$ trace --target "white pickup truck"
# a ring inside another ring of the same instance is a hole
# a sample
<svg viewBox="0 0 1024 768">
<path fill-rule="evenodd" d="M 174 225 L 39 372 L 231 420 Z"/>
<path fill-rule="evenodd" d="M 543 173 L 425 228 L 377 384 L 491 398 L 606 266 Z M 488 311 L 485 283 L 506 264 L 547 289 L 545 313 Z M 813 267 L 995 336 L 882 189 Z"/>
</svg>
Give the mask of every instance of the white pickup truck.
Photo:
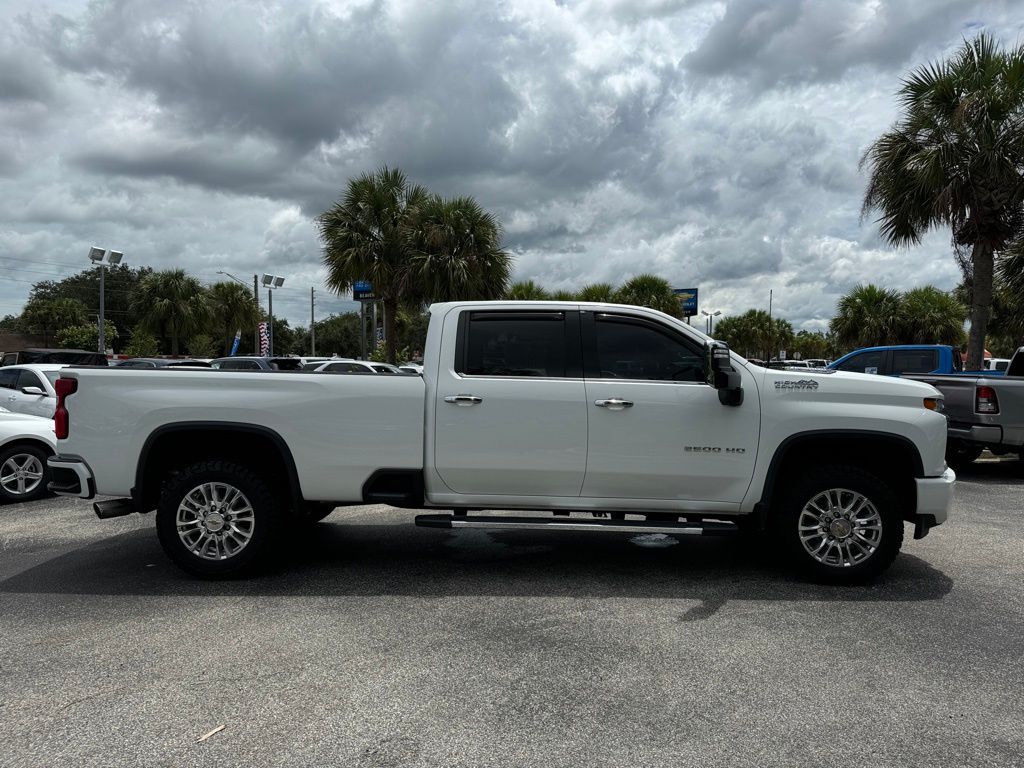
<svg viewBox="0 0 1024 768">
<path fill-rule="evenodd" d="M 202 576 L 227 575 L 250 569 L 273 548 L 283 528 L 320 519 L 337 506 L 382 503 L 425 511 L 415 522 L 428 526 L 696 534 L 738 530 L 762 539 L 805 574 L 825 581 L 850 582 L 873 578 L 893 561 L 902 545 L 904 520 L 915 525 L 915 539 L 946 520 L 955 477 L 944 462 L 946 423 L 938 390 L 920 382 L 840 372 L 770 370 L 755 366 L 675 318 L 644 308 L 606 304 L 535 302 L 462 302 L 432 306 L 423 376 L 69 368 L 61 374 L 55 418 L 59 454 L 49 459 L 55 493 L 90 498 L 100 494 L 123 497 L 94 504 L 99 518 L 155 510 L 158 535 L 167 554 L 184 569 Z"/>
</svg>

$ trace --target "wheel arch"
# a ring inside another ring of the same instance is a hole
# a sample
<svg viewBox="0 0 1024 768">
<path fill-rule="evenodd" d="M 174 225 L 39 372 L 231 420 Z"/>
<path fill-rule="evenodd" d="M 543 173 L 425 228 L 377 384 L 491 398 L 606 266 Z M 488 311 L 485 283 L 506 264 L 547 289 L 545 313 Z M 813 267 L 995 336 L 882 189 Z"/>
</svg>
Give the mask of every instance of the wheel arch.
<svg viewBox="0 0 1024 768">
<path fill-rule="evenodd" d="M 916 485 L 913 480 L 924 476 L 923 461 L 917 448 L 909 438 L 897 434 L 867 430 L 814 430 L 790 435 L 777 447 L 768 468 L 759 505 L 766 512 L 770 510 L 779 489 L 792 474 L 815 465 L 849 463 L 870 471 L 892 481 L 900 502 L 904 519 L 912 521 L 916 506 Z"/>
<path fill-rule="evenodd" d="M 53 446 L 48 443 L 43 439 L 29 435 L 22 435 L 24 436 L 15 437 L 0 445 L 0 452 L 5 452 L 11 448 L 23 446 L 29 446 L 40 449 L 45 452 L 47 456 L 53 456 L 56 452 Z"/>
<path fill-rule="evenodd" d="M 194 463 L 215 458 L 237 461 L 262 471 L 275 481 L 279 491 L 290 501 L 293 509 L 298 509 L 303 501 L 301 487 L 295 462 L 289 447 L 279 433 L 264 426 L 214 421 L 194 421 L 165 425 L 154 430 L 146 439 L 140 452 L 131 497 L 136 511 L 143 512 L 155 509 L 158 503 L 162 484 L 168 473 Z M 183 447 L 188 449 L 187 461 L 180 457 Z"/>
</svg>

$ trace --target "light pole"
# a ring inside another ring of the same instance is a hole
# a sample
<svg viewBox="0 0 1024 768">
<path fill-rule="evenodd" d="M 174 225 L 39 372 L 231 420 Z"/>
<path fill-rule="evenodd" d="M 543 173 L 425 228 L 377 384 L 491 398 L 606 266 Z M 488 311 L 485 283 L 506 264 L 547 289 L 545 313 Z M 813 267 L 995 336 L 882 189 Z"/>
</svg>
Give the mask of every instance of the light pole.
<svg viewBox="0 0 1024 768">
<path fill-rule="evenodd" d="M 284 277 L 272 275 L 264 273 L 262 277 L 262 282 L 268 291 L 268 309 L 269 321 L 268 326 L 269 348 L 269 355 L 273 357 L 274 351 L 273 318 L 272 290 L 282 287 L 285 279 Z"/>
<path fill-rule="evenodd" d="M 713 318 L 721 315 L 721 310 L 710 313 L 705 310 L 701 310 L 702 314 L 707 318 L 706 321 L 707 335 L 711 336 L 713 332 L 713 326 L 714 320 Z"/>
<path fill-rule="evenodd" d="M 102 354 L 106 355 L 105 342 L 105 271 L 104 256 L 111 266 L 119 264 L 124 255 L 121 251 L 108 250 L 94 246 L 90 248 L 89 259 L 98 266 L 100 271 L 98 325 L 98 351 Z"/>
</svg>

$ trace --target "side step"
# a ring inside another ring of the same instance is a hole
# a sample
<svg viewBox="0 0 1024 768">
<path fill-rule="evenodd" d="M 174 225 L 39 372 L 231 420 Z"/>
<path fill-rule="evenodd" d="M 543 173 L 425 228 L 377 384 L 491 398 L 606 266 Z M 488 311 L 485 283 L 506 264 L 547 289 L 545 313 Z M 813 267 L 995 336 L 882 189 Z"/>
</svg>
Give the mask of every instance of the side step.
<svg viewBox="0 0 1024 768">
<path fill-rule="evenodd" d="M 439 528 L 474 528 L 564 531 L 599 531 L 625 533 L 660 533 L 680 535 L 715 535 L 735 533 L 738 529 L 735 523 L 713 520 L 673 523 L 669 522 L 638 520 L 547 518 L 431 514 L 415 516 L 416 526 Z"/>
<path fill-rule="evenodd" d="M 120 499 L 113 499 L 93 503 L 93 510 L 99 519 L 107 519 L 131 514 L 134 510 L 133 504 L 131 499 L 124 498 Z"/>
</svg>

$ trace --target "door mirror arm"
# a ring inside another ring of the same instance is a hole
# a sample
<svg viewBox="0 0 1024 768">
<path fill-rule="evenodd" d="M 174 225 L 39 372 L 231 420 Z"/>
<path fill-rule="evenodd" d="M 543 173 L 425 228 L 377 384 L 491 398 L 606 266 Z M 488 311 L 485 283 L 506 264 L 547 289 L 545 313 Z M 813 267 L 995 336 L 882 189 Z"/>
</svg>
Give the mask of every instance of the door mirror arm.
<svg viewBox="0 0 1024 768">
<path fill-rule="evenodd" d="M 741 384 L 741 374 L 733 366 L 729 349 L 724 342 L 712 340 L 706 344 L 708 378 L 707 383 L 717 390 L 719 398 L 721 404 L 734 407 L 743 404 L 743 392 Z"/>
</svg>

